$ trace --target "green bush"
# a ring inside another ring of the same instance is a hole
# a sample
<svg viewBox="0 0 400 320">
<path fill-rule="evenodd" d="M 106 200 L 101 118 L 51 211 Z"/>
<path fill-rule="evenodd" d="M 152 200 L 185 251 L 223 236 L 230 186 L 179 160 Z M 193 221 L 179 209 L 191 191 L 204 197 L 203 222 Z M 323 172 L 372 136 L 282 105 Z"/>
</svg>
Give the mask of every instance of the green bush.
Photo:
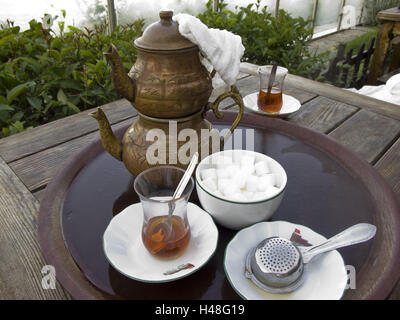
<svg viewBox="0 0 400 320">
<path fill-rule="evenodd" d="M 1 131 L 0 136 L 5 136 L 97 106 L 120 98 L 111 83 L 110 68 L 102 54 L 112 42 L 116 45 L 126 68 L 130 68 L 136 57 L 136 51 L 133 45 L 133 40 L 142 34 L 143 20 L 139 20 L 129 25 L 119 26 L 111 36 L 107 34 L 107 26 L 103 24 L 90 29 L 85 28 L 82 30 L 72 26 L 65 27 L 63 21 L 59 21 L 60 34 L 56 35 L 51 27 L 52 21 L 56 19 L 46 14 L 47 23 L 43 23 L 32 20 L 28 30 L 21 32 L 19 27 L 14 27 L 10 22 L 8 27 L 0 30 L 0 121 Z"/>
<path fill-rule="evenodd" d="M 312 38 L 313 32 L 309 22 L 301 18 L 292 18 L 285 10 L 280 10 L 278 16 L 274 17 L 271 13 L 267 12 L 267 7 L 260 7 L 260 0 L 245 7 L 237 7 L 237 13 L 226 9 L 227 4 L 222 0 L 219 3 L 218 12 L 212 11 L 212 1 L 209 0 L 207 4 L 207 10 L 198 16 L 209 27 L 228 30 L 242 37 L 242 42 L 245 48 L 243 60 L 253 63 L 261 65 L 269 64 L 275 62 L 282 66 L 288 67 L 289 72 L 295 74 L 313 78 L 323 67 L 327 59 L 323 56 L 314 54 L 309 51 L 307 45 Z"/>
</svg>

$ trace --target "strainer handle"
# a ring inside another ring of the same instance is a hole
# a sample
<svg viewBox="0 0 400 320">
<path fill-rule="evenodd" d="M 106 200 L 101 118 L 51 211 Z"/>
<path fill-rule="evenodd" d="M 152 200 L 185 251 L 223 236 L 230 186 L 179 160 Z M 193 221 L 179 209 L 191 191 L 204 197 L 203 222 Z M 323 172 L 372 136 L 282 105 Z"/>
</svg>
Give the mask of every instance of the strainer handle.
<svg viewBox="0 0 400 320">
<path fill-rule="evenodd" d="M 367 241 L 374 237 L 376 233 L 376 227 L 373 225 L 365 223 L 361 223 L 353 226 L 345 230 L 320 244 L 309 247 L 302 247 L 301 249 L 303 261 L 304 263 L 308 263 L 314 257 L 319 254 L 339 248 L 347 246 L 356 244 Z"/>
</svg>

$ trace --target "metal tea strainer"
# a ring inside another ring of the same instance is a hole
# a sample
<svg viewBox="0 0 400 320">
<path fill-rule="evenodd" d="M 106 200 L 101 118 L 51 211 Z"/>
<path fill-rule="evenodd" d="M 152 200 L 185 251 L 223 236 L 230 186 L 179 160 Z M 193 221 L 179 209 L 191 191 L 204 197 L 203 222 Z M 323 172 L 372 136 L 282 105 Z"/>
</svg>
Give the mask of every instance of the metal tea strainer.
<svg viewBox="0 0 400 320">
<path fill-rule="evenodd" d="M 285 293 L 294 291 L 303 283 L 304 265 L 311 261 L 314 257 L 322 253 L 358 243 L 364 242 L 374 237 L 376 230 L 376 226 L 366 223 L 360 223 L 349 228 L 320 244 L 307 247 L 293 245 L 291 241 L 280 237 L 270 237 L 263 240 L 255 247 L 250 250 L 246 258 L 246 263 L 245 276 L 261 289 L 271 293 Z"/>
</svg>

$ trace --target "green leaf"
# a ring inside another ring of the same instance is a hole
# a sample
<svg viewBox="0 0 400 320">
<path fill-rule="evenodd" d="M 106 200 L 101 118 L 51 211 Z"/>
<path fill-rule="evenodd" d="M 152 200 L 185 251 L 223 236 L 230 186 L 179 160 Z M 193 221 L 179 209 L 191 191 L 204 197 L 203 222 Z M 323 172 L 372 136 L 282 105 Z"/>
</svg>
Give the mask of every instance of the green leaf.
<svg viewBox="0 0 400 320">
<path fill-rule="evenodd" d="M 53 57 L 57 59 L 57 60 L 61 60 L 61 56 L 59 52 L 58 51 L 53 49 L 49 49 L 48 51 L 51 55 Z"/>
<path fill-rule="evenodd" d="M 83 88 L 81 84 L 77 81 L 71 79 L 67 79 L 65 80 L 61 80 L 60 82 L 60 86 L 65 89 L 69 89 L 82 90 Z"/>
<path fill-rule="evenodd" d="M 62 9 L 61 10 L 63 18 L 67 17 L 66 16 L 66 10 Z"/>
<path fill-rule="evenodd" d="M 72 51 L 76 49 L 75 47 L 66 47 L 68 48 L 64 48 L 62 51 L 61 49 L 60 56 L 62 59 Z"/>
<path fill-rule="evenodd" d="M 82 33 L 84 32 L 80 29 L 73 26 L 68 26 L 69 29 L 74 32 Z"/>
<path fill-rule="evenodd" d="M 35 83 L 34 81 L 30 81 L 16 86 L 7 93 L 7 104 L 11 104 L 19 95 L 29 88 L 35 85 Z"/>
<path fill-rule="evenodd" d="M 95 55 L 89 50 L 86 49 L 82 49 L 81 52 L 82 55 L 87 58 L 94 59 L 95 59 Z"/>
<path fill-rule="evenodd" d="M 18 132 L 20 132 L 24 131 L 24 122 L 19 121 L 15 121 L 17 122 L 12 123 L 12 126 L 18 130 Z"/>
<path fill-rule="evenodd" d="M 40 63 L 37 61 L 29 57 L 21 57 L 14 59 L 14 62 L 23 61 L 27 62 L 32 68 L 36 73 L 38 73 L 40 69 Z"/>
<path fill-rule="evenodd" d="M 59 21 L 58 24 L 59 28 L 61 32 L 61 34 L 64 30 L 65 22 L 63 21 Z"/>
<path fill-rule="evenodd" d="M 0 111 L 14 111 L 14 108 L 8 105 L 4 104 L 0 104 Z"/>
<path fill-rule="evenodd" d="M 64 103 L 62 104 L 67 104 L 68 100 L 67 97 L 62 89 L 61 88 L 58 90 L 57 97 L 58 101 Z"/>
<path fill-rule="evenodd" d="M 42 104 L 40 99 L 36 97 L 27 97 L 27 100 L 31 106 L 35 109 L 39 111 L 42 109 Z"/>
<path fill-rule="evenodd" d="M 11 132 L 9 128 L 3 127 L 2 130 L 3 135 L 5 136 L 9 136 Z"/>
<path fill-rule="evenodd" d="M 13 115 L 12 120 L 14 121 L 18 121 L 22 120 L 24 116 L 24 112 L 20 111 L 18 112 L 17 113 Z"/>
<path fill-rule="evenodd" d="M 70 109 L 72 109 L 74 112 L 79 113 L 81 110 L 75 105 L 68 101 L 66 102 L 68 103 L 66 103 Z"/>
</svg>

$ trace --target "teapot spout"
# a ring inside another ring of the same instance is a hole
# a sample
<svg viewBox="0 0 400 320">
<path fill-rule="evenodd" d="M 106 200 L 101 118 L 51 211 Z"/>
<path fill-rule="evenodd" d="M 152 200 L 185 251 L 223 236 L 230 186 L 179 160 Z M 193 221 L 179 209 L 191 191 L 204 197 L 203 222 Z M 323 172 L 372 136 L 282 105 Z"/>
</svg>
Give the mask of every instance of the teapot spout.
<svg viewBox="0 0 400 320">
<path fill-rule="evenodd" d="M 109 50 L 103 53 L 110 64 L 111 68 L 112 80 L 116 90 L 125 98 L 131 102 L 134 102 L 135 98 L 136 86 L 134 80 L 128 76 L 123 66 L 122 61 L 115 46 L 112 43 L 108 49 Z"/>
<path fill-rule="evenodd" d="M 100 107 L 95 111 L 88 114 L 98 121 L 101 139 L 104 149 L 108 152 L 115 158 L 122 161 L 122 145 L 120 141 L 116 138 L 112 130 L 109 122 L 106 116 Z"/>
</svg>

